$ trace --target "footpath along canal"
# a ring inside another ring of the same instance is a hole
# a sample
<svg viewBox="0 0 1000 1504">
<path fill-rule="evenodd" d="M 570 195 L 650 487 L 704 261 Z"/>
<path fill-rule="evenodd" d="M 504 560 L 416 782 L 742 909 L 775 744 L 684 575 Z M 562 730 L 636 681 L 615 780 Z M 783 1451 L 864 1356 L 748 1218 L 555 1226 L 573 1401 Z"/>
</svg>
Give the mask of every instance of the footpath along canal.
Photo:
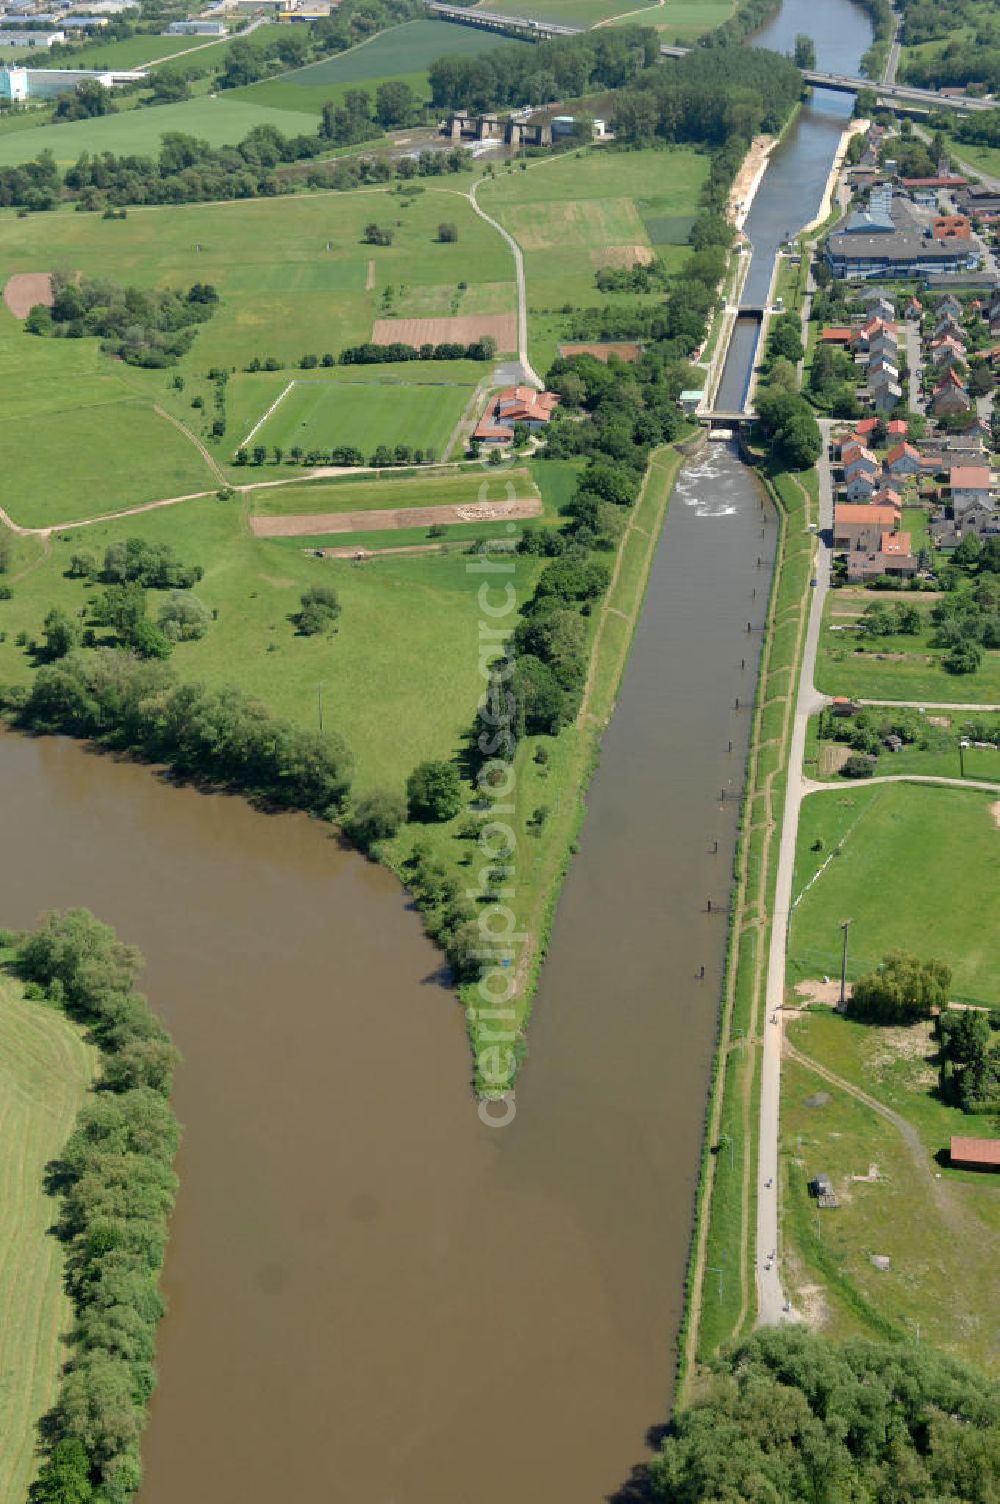
<svg viewBox="0 0 1000 1504">
<path fill-rule="evenodd" d="M 470 1103 L 464 1018 L 438 980 L 438 958 L 394 880 L 302 817 L 260 815 L 239 800 L 175 788 L 142 769 L 58 740 L 0 736 L 5 861 L 0 865 L 0 915 L 4 924 L 28 924 L 46 907 L 86 904 L 142 949 L 149 961 L 144 986 L 183 1050 L 175 1107 L 185 1127 L 179 1196 L 163 1283 L 171 1306 L 160 1332 L 159 1383 L 146 1436 L 141 1504 L 270 1504 L 285 1498 L 385 1504 L 602 1504 L 647 1455 L 646 1432 L 667 1419 L 720 990 L 735 822 L 776 529 L 752 476 L 725 445 L 713 445 L 679 477 L 615 716 L 605 738 L 579 848 L 563 892 L 539 992 L 514 1123 L 501 1131 L 483 1126 Z M 842 121 L 814 106 L 770 164 L 750 219 L 794 229 L 818 204 Z M 870 31 L 849 0 L 829 0 L 820 12 L 796 0 L 785 7 L 791 32 L 812 31 L 822 66 L 856 65 Z M 854 55 L 827 52 L 813 17 L 840 42 L 855 27 Z"/>
</svg>

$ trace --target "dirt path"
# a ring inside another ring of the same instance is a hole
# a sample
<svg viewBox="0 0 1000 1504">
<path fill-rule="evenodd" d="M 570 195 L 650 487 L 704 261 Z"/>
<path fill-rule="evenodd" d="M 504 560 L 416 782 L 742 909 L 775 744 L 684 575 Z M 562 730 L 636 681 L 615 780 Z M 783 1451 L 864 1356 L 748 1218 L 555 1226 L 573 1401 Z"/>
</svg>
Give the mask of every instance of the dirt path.
<svg viewBox="0 0 1000 1504">
<path fill-rule="evenodd" d="M 228 484 L 227 480 L 217 461 L 211 454 L 203 443 L 181 420 L 175 417 L 155 402 L 152 409 L 160 416 L 170 423 L 186 438 L 195 446 L 210 469 L 222 486 Z"/>
<path fill-rule="evenodd" d="M 375 287 L 376 263 L 374 259 L 369 259 L 367 265 L 367 270 L 365 288 L 366 291 L 372 291 Z"/>
</svg>

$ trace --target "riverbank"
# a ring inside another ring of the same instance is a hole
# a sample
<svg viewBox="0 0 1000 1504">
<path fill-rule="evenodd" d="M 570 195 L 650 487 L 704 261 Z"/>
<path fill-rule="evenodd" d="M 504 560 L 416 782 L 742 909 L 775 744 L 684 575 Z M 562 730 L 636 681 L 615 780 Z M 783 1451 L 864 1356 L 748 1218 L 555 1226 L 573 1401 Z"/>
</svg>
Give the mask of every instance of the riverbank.
<svg viewBox="0 0 1000 1504">
<path fill-rule="evenodd" d="M 837 149 L 821 202 L 814 218 L 799 231 L 800 235 L 808 234 L 822 226 L 830 216 L 833 206 L 834 195 L 848 151 L 850 142 L 854 135 L 861 134 L 868 129 L 870 122 L 866 120 L 858 120 L 850 123 L 844 131 Z"/>
<path fill-rule="evenodd" d="M 681 1393 L 688 1399 L 698 1382 L 699 1365 L 707 1363 L 723 1342 L 749 1329 L 755 1314 L 753 1221 L 756 1202 L 758 1095 L 768 948 L 777 846 L 794 704 L 792 693 L 804 639 L 809 574 L 816 542 L 808 524 L 816 518 L 816 498 L 793 475 L 760 473 L 779 518 L 779 537 L 767 617 L 766 640 L 758 681 L 736 859 L 723 1002 L 688 1280 L 688 1307 L 680 1348 Z"/>
<path fill-rule="evenodd" d="M 754 138 L 732 185 L 727 203 L 726 214 L 737 230 L 741 232 L 766 169 L 769 157 L 779 143 L 781 136 L 761 135 Z"/>
</svg>

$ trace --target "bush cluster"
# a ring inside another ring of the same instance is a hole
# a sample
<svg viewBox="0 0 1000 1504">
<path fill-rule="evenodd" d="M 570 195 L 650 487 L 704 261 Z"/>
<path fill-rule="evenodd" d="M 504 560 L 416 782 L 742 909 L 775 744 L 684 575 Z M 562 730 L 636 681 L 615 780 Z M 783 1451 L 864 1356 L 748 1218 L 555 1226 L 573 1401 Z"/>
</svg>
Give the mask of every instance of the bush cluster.
<svg viewBox="0 0 1000 1504">
<path fill-rule="evenodd" d="M 27 333 L 68 338 L 101 337 L 103 351 L 136 366 L 161 368 L 175 364 L 191 347 L 199 325 L 211 317 L 219 298 L 213 286 L 196 282 L 186 294 L 121 286 L 106 279 L 83 278 L 78 281 L 70 274 L 57 271 L 51 275 L 54 298 L 51 308 L 39 303 L 30 310 L 24 326 Z"/>
<path fill-rule="evenodd" d="M 39 1426 L 46 1458 L 30 1495 L 37 1504 L 127 1504 L 142 1481 L 138 1446 L 155 1380 L 155 1330 L 165 1308 L 157 1285 L 177 1183 L 172 1167 L 181 1132 L 168 1101 L 177 1057 L 169 1035 L 134 988 L 142 958 L 84 909 L 48 914 L 37 931 L 20 939 L 15 962 L 29 993 L 61 1006 L 86 1029 L 101 1053 L 97 1089 L 84 1104 L 58 1161 L 50 1167 L 50 1178 L 61 1199 L 58 1233 L 66 1247 L 67 1284 L 74 1310 L 70 1356 L 56 1404 Z"/>
</svg>

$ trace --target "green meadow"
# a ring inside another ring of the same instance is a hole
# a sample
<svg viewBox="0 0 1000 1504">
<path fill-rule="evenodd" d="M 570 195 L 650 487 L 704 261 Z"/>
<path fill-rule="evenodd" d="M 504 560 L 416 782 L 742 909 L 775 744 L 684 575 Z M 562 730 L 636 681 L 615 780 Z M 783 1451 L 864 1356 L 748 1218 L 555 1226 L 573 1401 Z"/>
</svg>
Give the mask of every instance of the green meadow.
<svg viewBox="0 0 1000 1504">
<path fill-rule="evenodd" d="M 372 93 L 378 83 L 391 79 L 407 81 L 419 96 L 427 96 L 427 67 L 444 55 L 475 55 L 500 45 L 516 44 L 515 38 L 477 28 L 429 20 L 415 20 L 382 32 L 349 51 L 231 92 L 248 103 L 291 111 L 312 111 L 318 115 L 326 101 L 338 101 L 346 88 L 367 87 Z"/>
<path fill-rule="evenodd" d="M 62 1365 L 68 1355 L 63 1340 L 71 1320 L 71 1307 L 63 1288 L 64 1267 L 60 1241 L 52 1234 L 59 1204 L 44 1192 L 46 1166 L 61 1152 L 94 1074 L 95 1054 L 68 1019 L 52 1007 L 23 998 L 19 985 L 0 974 L 0 1192 L 5 1212 L 0 1222 L 0 1377 L 0 1498 L 13 1504 L 24 1499 L 37 1470 L 35 1425 L 55 1400 Z"/>
<path fill-rule="evenodd" d="M 991 810 L 997 795 L 975 790 L 893 783 L 870 787 L 854 784 L 805 798 L 800 819 L 793 886 L 793 910 L 788 949 L 788 983 L 840 973 L 843 920 L 851 920 L 849 974 L 853 979 L 873 969 L 888 950 L 900 949 L 946 961 L 954 970 L 954 998 L 1000 1006 L 1000 923 L 992 896 L 1000 891 L 1000 828 Z"/>
<path fill-rule="evenodd" d="M 0 308 L 0 434 L 14 466 L 3 504 L 19 524 L 44 527 L 157 499 L 215 488 L 219 480 L 196 446 L 200 439 L 223 466 L 270 405 L 297 375 L 324 382 L 298 391 L 315 394 L 311 418 L 296 397 L 286 412 L 279 410 L 262 443 L 310 446 L 326 440 L 331 414 L 337 442 L 356 444 L 367 455 L 380 444 L 442 448 L 478 382 L 489 376 L 489 365 L 467 361 L 299 370 L 303 354 L 324 355 L 370 338 L 373 322 L 389 310 L 429 312 L 428 303 L 446 311 L 445 291 L 465 310 L 456 282 L 467 279 L 474 301 L 500 309 L 511 300 L 513 264 L 508 248 L 460 194 L 430 191 L 408 198 L 383 190 L 130 211 L 125 222 L 69 212 L 0 220 L 0 248 L 6 275 L 59 267 L 132 285 L 184 288 L 196 281 L 211 281 L 220 292 L 220 305 L 176 368 L 143 371 L 102 356 L 97 340 L 66 341 L 29 336 L 5 308 Z M 219 440 L 210 438 L 215 412 L 211 368 L 235 371 L 227 390 L 227 433 Z M 370 218 L 393 226 L 392 246 L 363 245 L 362 230 Z M 459 228 L 458 244 L 439 244 L 436 227 L 445 213 Z M 282 370 L 248 376 L 243 369 L 253 359 L 276 358 Z M 185 426 L 187 435 L 154 408 Z"/>
<path fill-rule="evenodd" d="M 494 500 L 508 496 L 508 486 L 518 499 L 538 497 L 538 488 L 529 470 L 522 466 L 504 470 L 498 482 L 479 466 L 456 473 L 413 473 L 403 478 L 386 471 L 358 481 L 342 478 L 255 489 L 250 496 L 250 508 L 253 515 L 264 517 L 300 514 L 319 514 L 447 505 L 467 505 L 480 500 Z"/>
<path fill-rule="evenodd" d="M 10 166 L 36 158 L 42 150 L 50 150 L 60 166 L 72 165 L 84 151 L 157 156 L 162 135 L 172 131 L 192 135 L 216 147 L 236 143 L 258 125 L 272 125 L 287 135 L 316 133 L 316 119 L 314 113 L 276 110 L 233 97 L 234 91 L 214 96 L 202 96 L 178 103 L 122 111 L 102 117 L 53 125 L 46 125 L 0 134 L 0 166 Z"/>
<path fill-rule="evenodd" d="M 645 18 L 642 12 L 648 10 L 651 18 L 658 14 L 657 3 L 643 5 L 632 0 L 536 0 L 510 0 L 484 0 L 483 4 L 476 8 L 513 16 L 550 21 L 585 29 L 627 13 L 632 24 L 642 24 Z M 639 12 L 632 16 L 631 11 Z"/>
<path fill-rule="evenodd" d="M 687 148 L 625 152 L 602 147 L 531 162 L 526 171 L 506 170 L 482 185 L 477 201 L 515 236 L 524 253 L 533 358 L 543 371 L 554 355 L 560 332 L 543 318 L 567 306 L 634 305 L 637 296 L 652 304 L 660 295 L 597 292 L 595 277 L 601 267 L 626 266 L 656 254 L 669 266 L 679 266 L 688 254 L 687 246 L 652 244 L 647 221 L 692 214 L 708 170 L 708 156 Z"/>
<path fill-rule="evenodd" d="M 868 599 L 859 604 L 855 598 L 832 591 L 826 602 L 816 668 L 816 686 L 821 692 L 861 698 L 949 703 L 1000 704 L 1000 650 L 983 651 L 980 669 L 972 673 L 954 675 L 940 665 L 945 650 L 930 646 L 931 626 L 926 612 L 924 630 L 915 636 L 895 636 L 863 641 L 852 628 Z"/>
</svg>

